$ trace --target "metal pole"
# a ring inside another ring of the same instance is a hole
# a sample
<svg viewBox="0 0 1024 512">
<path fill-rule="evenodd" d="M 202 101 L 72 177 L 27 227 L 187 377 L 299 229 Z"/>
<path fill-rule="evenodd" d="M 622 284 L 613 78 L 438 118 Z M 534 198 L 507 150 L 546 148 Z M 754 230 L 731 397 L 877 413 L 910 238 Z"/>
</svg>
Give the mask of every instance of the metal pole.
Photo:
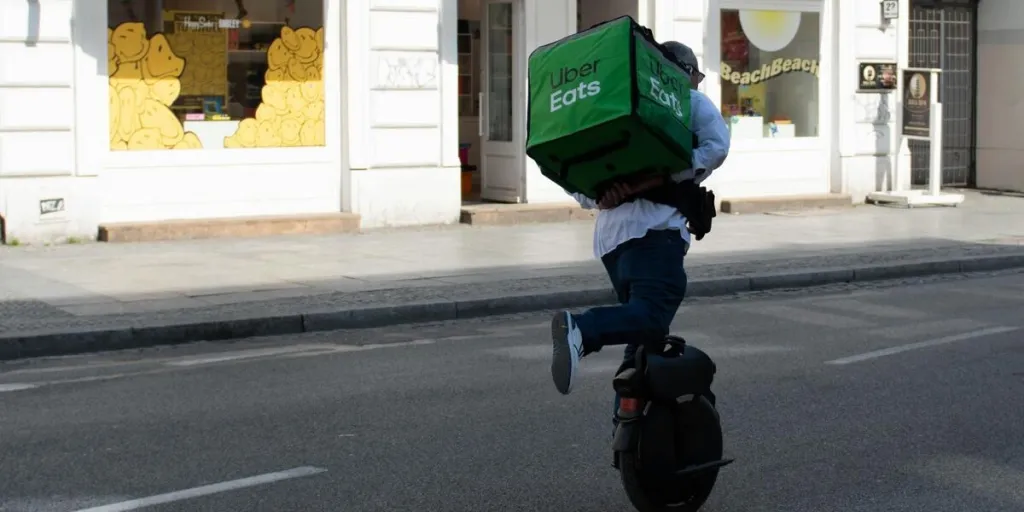
<svg viewBox="0 0 1024 512">
<path fill-rule="evenodd" d="M 938 161 L 938 166 L 937 174 L 934 168 L 929 168 L 931 173 L 929 187 L 933 195 L 939 195 L 943 177 L 942 162 L 944 145 L 943 138 L 944 133 L 942 104 L 945 98 L 943 87 L 943 77 L 946 66 L 946 9 L 941 7 L 937 10 L 939 14 L 939 61 L 935 67 L 944 72 L 933 74 L 934 78 L 931 88 L 935 91 L 933 112 L 937 114 L 933 126 L 937 127 L 932 139 L 933 150 L 931 148 L 932 161 Z"/>
<path fill-rule="evenodd" d="M 930 118 L 931 132 L 929 167 L 929 194 L 933 196 L 937 196 L 941 193 L 942 171 L 943 145 L 943 119 L 942 104 L 937 102 L 931 106 Z"/>
</svg>

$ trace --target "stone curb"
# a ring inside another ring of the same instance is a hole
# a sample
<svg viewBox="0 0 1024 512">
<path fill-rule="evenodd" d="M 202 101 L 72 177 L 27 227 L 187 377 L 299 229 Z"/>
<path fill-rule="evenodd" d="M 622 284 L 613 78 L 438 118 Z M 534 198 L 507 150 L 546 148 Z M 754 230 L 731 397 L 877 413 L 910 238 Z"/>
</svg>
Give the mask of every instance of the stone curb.
<svg viewBox="0 0 1024 512">
<path fill-rule="evenodd" d="M 341 329 L 375 327 L 409 323 L 449 320 L 564 308 L 573 308 L 614 303 L 615 295 L 608 288 L 518 294 L 498 297 L 356 308 L 313 311 L 299 314 L 273 315 L 148 325 L 74 329 L 70 330 L 0 333 L 0 361 L 37 357 L 79 354 L 93 352 L 178 344 L 200 341 L 219 341 L 263 336 L 288 335 Z M 687 297 L 709 297 L 756 291 L 947 274 L 993 271 L 1024 267 L 1024 254 L 1014 254 L 929 260 L 840 268 L 806 269 L 796 271 L 741 275 L 692 280 L 688 285 Z"/>
</svg>

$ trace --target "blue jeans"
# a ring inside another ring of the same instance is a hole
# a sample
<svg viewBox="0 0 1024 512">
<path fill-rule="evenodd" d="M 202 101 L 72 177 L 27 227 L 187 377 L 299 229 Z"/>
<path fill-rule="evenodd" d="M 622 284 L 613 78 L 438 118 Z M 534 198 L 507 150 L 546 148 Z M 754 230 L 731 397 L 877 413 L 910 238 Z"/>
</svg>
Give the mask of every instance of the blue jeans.
<svg viewBox="0 0 1024 512">
<path fill-rule="evenodd" d="M 683 265 L 688 246 L 677 230 L 650 230 L 644 237 L 627 241 L 603 257 L 602 261 L 618 298 L 620 305 L 594 308 L 573 317 L 582 334 L 585 353 L 597 352 L 606 345 L 626 345 L 624 352 L 624 365 L 632 360 L 638 345 L 659 342 L 669 333 L 670 325 L 685 295 L 687 284 L 687 277 Z M 616 394 L 615 407 L 617 411 L 618 398 Z"/>
</svg>

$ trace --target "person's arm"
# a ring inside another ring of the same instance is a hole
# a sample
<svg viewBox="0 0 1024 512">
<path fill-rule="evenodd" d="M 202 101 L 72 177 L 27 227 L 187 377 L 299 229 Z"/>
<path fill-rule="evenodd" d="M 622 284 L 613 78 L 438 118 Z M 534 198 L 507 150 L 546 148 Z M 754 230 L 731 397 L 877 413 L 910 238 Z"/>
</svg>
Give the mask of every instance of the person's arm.
<svg viewBox="0 0 1024 512">
<path fill-rule="evenodd" d="M 583 209 L 594 209 L 598 207 L 597 202 L 580 193 L 571 193 L 567 191 L 567 193 L 573 197 L 580 205 Z"/>
<path fill-rule="evenodd" d="M 692 168 L 671 175 L 671 179 L 677 183 L 690 178 L 699 184 L 724 162 L 729 153 L 731 138 L 729 130 L 719 110 L 709 98 L 698 90 L 692 90 L 691 95 L 691 125 L 697 138 L 698 145 L 694 148 Z M 665 183 L 664 175 L 648 176 L 629 184 L 629 193 L 633 195 L 639 194 L 655 188 Z M 599 208 L 599 202 L 577 193 L 569 193 L 586 209 Z M 616 206 L 620 201 L 614 201 L 608 207 Z"/>
<path fill-rule="evenodd" d="M 692 169 L 685 170 L 672 175 L 672 180 L 678 182 L 692 178 L 697 184 L 709 177 L 711 173 L 722 165 L 728 156 L 731 140 L 731 135 L 727 125 L 720 111 L 708 97 L 699 91 L 695 90 L 691 92 L 691 125 L 696 136 L 698 145 L 694 148 L 693 155 Z"/>
</svg>

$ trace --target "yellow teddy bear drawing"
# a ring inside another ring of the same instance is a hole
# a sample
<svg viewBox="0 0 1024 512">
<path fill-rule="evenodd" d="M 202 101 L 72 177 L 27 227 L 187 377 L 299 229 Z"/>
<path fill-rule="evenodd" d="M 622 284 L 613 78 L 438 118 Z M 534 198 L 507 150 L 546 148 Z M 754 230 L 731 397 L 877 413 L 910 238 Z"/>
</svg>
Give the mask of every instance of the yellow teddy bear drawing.
<svg viewBox="0 0 1024 512">
<path fill-rule="evenodd" d="M 129 22 L 108 30 L 109 119 L 110 125 L 109 133 L 110 149 L 117 150 L 200 149 L 202 145 L 195 133 L 185 132 L 181 123 L 170 109 L 181 93 L 182 85 L 179 79 L 187 66 L 184 59 L 175 54 L 167 37 L 158 33 L 148 38 L 143 23 Z"/>
<path fill-rule="evenodd" d="M 256 108 L 255 118 L 242 120 L 234 134 L 224 138 L 224 148 L 325 146 L 323 67 L 323 28 L 317 29 L 306 27 L 295 29 L 286 26 L 281 29 L 280 36 L 271 43 L 267 53 L 268 69 L 265 74 L 265 83 L 261 92 L 261 104 Z"/>
<path fill-rule="evenodd" d="M 223 72 L 227 67 L 227 34 L 222 30 L 203 32 L 185 32 L 170 34 L 166 37 L 175 53 L 189 63 L 180 77 L 182 94 L 193 96 L 225 96 L 228 86 L 227 74 Z"/>
</svg>

